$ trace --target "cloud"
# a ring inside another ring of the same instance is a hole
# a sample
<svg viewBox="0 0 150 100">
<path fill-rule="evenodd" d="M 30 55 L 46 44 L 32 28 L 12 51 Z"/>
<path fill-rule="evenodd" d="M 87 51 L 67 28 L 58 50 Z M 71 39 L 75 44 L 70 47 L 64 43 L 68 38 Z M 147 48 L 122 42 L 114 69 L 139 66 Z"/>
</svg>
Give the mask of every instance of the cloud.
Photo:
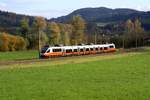
<svg viewBox="0 0 150 100">
<path fill-rule="evenodd" d="M 139 4 L 136 8 L 137 10 L 144 11 L 150 11 L 150 6 L 141 6 Z"/>
<path fill-rule="evenodd" d="M 57 9 L 53 8 L 48 6 L 50 1 L 48 0 L 5 0 L 4 4 L 1 0 L 0 3 L 0 10 L 14 12 L 20 14 L 24 14 L 34 16 L 42 16 L 48 18 L 57 17 L 65 15 L 70 13 L 70 10 L 64 10 L 59 8 Z"/>
<path fill-rule="evenodd" d="M 54 18 L 66 15 L 72 12 L 74 10 L 69 9 L 71 10 L 59 9 L 61 10 L 49 9 L 48 10 L 44 10 L 38 11 L 40 10 L 36 11 L 34 11 L 38 14 L 42 14 L 44 17 L 51 18 L 56 17 Z"/>
<path fill-rule="evenodd" d="M 26 10 L 22 12 L 23 11 L 19 11 L 18 13 L 31 15 L 34 16 L 42 16 L 47 18 L 51 18 L 56 17 L 54 18 L 59 17 L 70 13 L 70 10 L 62 10 L 48 9 L 42 9 L 44 10 L 40 9 L 41 10 L 37 9 L 34 9 L 30 10 Z"/>
</svg>

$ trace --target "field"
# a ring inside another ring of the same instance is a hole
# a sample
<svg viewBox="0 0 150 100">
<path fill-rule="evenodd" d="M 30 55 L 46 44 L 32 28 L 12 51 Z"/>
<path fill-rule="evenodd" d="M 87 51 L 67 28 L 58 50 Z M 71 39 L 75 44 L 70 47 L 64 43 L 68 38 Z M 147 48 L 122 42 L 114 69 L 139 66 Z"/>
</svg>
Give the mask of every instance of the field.
<svg viewBox="0 0 150 100">
<path fill-rule="evenodd" d="M 79 57 L 70 59 L 70 58 L 63 59 L 56 61 L 56 60 L 22 64 L 17 64 L 11 65 L 1 66 L 0 73 L 0 100 L 149 100 L 150 98 L 150 54 L 149 50 L 144 52 L 137 52 L 111 55 L 90 57 Z"/>
<path fill-rule="evenodd" d="M 34 50 L 30 50 L 32 51 L 23 51 L 9 52 L 0 52 L 0 61 L 14 60 L 18 60 L 27 59 L 31 59 L 39 57 L 38 56 L 38 52 Z"/>
</svg>

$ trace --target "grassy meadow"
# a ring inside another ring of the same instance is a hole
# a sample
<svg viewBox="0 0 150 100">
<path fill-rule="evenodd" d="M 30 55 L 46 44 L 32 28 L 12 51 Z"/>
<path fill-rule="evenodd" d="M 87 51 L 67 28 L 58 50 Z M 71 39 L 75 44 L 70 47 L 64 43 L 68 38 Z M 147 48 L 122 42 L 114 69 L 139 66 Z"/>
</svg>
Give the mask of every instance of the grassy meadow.
<svg viewBox="0 0 150 100">
<path fill-rule="evenodd" d="M 150 53 L 148 50 L 147 52 L 120 54 L 103 56 L 91 57 L 85 57 L 69 59 L 64 59 L 57 61 L 52 61 L 40 62 L 29 64 L 24 64 L 18 65 L 20 64 L 4 66 L 5 68 L 0 69 L 0 100 L 149 100 L 150 98 Z"/>
<path fill-rule="evenodd" d="M 38 56 L 38 51 L 32 50 L 28 51 L 22 51 L 8 52 L 0 52 L 0 61 L 7 61 L 10 60 L 8 61 L 12 60 L 16 60 L 29 59 L 37 58 Z"/>
</svg>

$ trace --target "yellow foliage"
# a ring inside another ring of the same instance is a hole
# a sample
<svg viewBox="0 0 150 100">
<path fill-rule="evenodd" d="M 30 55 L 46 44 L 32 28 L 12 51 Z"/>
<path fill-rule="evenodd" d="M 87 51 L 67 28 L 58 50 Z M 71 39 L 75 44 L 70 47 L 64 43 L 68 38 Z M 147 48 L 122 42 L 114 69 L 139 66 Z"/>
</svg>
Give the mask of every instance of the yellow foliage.
<svg viewBox="0 0 150 100">
<path fill-rule="evenodd" d="M 25 38 L 23 38 L 19 36 L 15 36 L 5 33 L 1 33 L 0 36 L 0 51 L 11 51 L 22 50 L 26 48 L 26 43 L 24 39 Z"/>
</svg>

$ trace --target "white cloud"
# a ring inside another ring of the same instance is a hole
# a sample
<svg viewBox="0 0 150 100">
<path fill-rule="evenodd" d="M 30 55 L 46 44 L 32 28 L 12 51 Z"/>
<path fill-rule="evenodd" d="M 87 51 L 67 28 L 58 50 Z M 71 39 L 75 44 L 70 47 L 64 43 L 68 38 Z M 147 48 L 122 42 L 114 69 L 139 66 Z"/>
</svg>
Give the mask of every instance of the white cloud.
<svg viewBox="0 0 150 100">
<path fill-rule="evenodd" d="M 150 11 L 150 6 L 141 6 L 139 4 L 136 8 L 137 10 L 144 11 Z"/>
<path fill-rule="evenodd" d="M 57 17 L 65 15 L 70 13 L 70 10 L 57 9 L 53 8 L 49 8 L 48 5 L 49 3 L 46 2 L 49 2 L 49 0 L 10 0 L 12 1 L 8 0 L 5 0 L 5 3 L 4 3 L 0 1 L 0 10 L 14 12 L 20 14 L 24 14 L 34 16 L 42 16 L 48 18 Z M 46 5 L 44 4 L 48 4 Z"/>
<path fill-rule="evenodd" d="M 68 10 L 61 10 L 47 9 L 40 10 L 38 9 L 32 9 L 32 10 L 18 11 L 17 13 L 30 15 L 35 16 L 42 16 L 48 18 L 58 17 L 63 16 L 70 13 L 70 11 Z"/>
<path fill-rule="evenodd" d="M 148 6 L 144 9 L 147 11 L 150 11 L 150 6 Z"/>
</svg>

